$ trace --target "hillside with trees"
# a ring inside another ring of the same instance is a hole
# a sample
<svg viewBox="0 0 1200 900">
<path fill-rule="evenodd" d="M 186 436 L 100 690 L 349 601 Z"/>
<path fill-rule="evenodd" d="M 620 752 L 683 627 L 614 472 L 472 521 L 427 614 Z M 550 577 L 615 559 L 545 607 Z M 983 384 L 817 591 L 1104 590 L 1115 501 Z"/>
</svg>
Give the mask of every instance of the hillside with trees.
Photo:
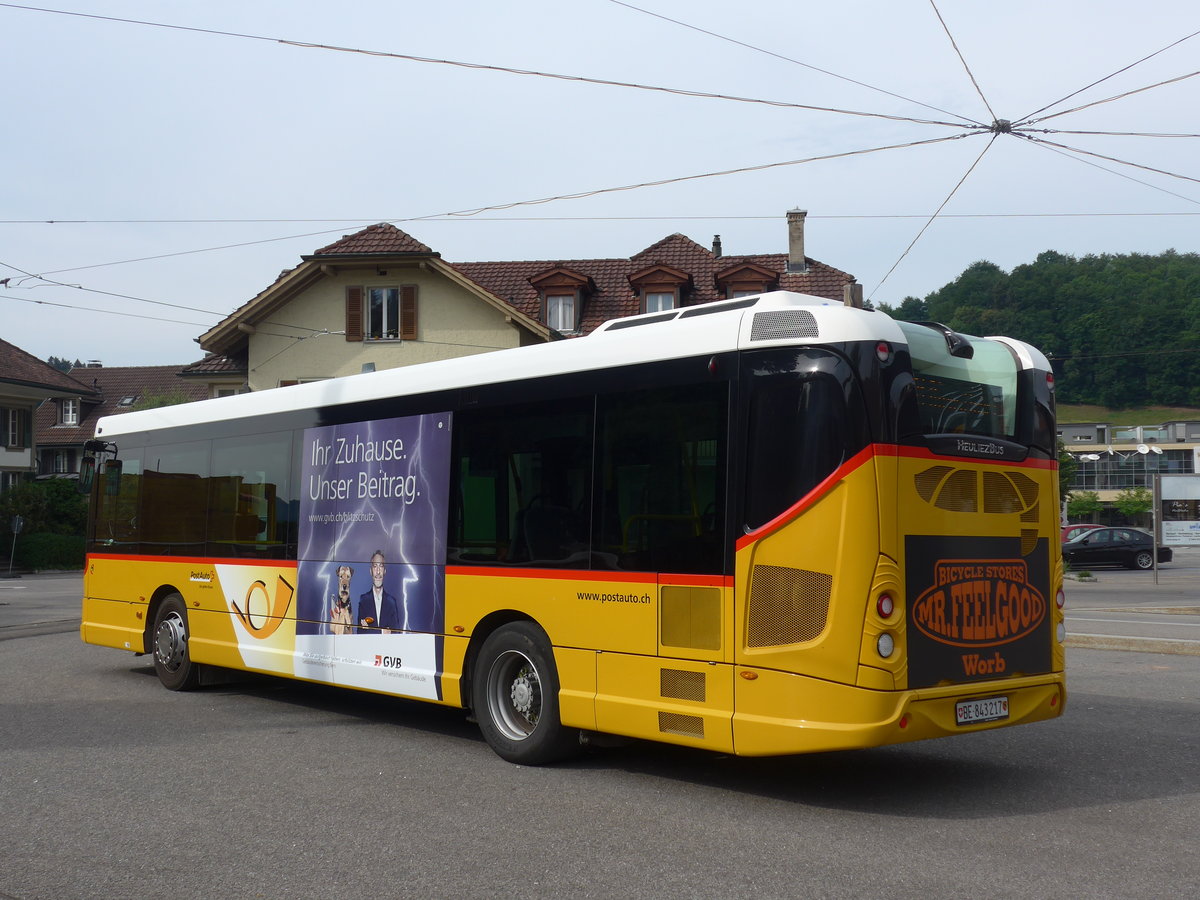
<svg viewBox="0 0 1200 900">
<path fill-rule="evenodd" d="M 1050 357 L 1056 373 L 1058 400 L 1064 403 L 1087 403 L 1117 409 L 1154 404 L 1170 406 L 1200 406 L 1200 254 L 1171 251 L 1156 255 L 1100 255 L 1077 258 L 1049 250 L 1008 273 L 986 260 L 972 264 L 956 280 L 921 299 L 909 297 L 895 307 L 879 306 L 895 318 L 911 321 L 939 321 L 958 331 L 976 335 L 1008 335 L 1036 345 Z"/>
</svg>

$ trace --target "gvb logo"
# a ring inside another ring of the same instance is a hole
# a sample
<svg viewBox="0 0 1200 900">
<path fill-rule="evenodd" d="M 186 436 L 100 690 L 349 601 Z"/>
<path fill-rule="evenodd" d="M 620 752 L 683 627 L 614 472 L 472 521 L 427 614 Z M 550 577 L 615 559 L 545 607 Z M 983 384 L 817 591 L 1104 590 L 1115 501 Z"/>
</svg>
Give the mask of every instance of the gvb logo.
<svg viewBox="0 0 1200 900">
<path fill-rule="evenodd" d="M 294 595 L 294 587 L 280 575 L 276 582 L 274 596 L 269 595 L 265 582 L 258 580 L 251 584 L 243 601 L 244 609 L 235 601 L 230 601 L 230 606 L 237 618 L 252 636 L 261 639 L 269 638 L 281 626 Z"/>
<path fill-rule="evenodd" d="M 376 654 L 374 665 L 377 667 L 395 669 L 402 668 L 402 662 L 401 657 L 380 655 Z"/>
</svg>

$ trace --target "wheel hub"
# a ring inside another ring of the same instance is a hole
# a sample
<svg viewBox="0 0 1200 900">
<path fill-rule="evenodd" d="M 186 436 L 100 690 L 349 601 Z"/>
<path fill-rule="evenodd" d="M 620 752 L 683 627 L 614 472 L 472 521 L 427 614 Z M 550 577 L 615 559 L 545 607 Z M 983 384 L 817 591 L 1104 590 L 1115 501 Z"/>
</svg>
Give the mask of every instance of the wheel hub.
<svg viewBox="0 0 1200 900">
<path fill-rule="evenodd" d="M 185 651 L 186 633 L 182 620 L 173 613 L 165 618 L 159 625 L 155 638 L 155 656 L 161 665 L 171 671 L 175 671 L 183 662 Z"/>
<path fill-rule="evenodd" d="M 529 717 L 532 709 L 534 694 L 534 688 L 527 673 L 521 673 L 514 681 L 511 687 L 510 695 L 514 708 L 524 716 Z"/>
</svg>

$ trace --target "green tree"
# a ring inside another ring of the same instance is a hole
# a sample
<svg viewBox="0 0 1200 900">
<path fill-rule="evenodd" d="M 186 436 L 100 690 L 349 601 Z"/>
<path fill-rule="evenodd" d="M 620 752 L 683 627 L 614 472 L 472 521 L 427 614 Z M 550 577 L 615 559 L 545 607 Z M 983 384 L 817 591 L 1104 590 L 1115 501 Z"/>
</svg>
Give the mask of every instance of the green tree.
<svg viewBox="0 0 1200 900">
<path fill-rule="evenodd" d="M 1097 492 L 1086 490 L 1072 492 L 1067 504 L 1068 519 L 1089 520 L 1094 520 L 1103 507 L 1102 503 Z"/>
<path fill-rule="evenodd" d="M 72 363 L 69 358 L 60 358 L 53 355 L 47 358 L 47 363 L 52 367 L 62 372 L 67 372 L 74 367 L 82 367 L 82 362 L 77 359 Z"/>
<path fill-rule="evenodd" d="M 192 401 L 180 389 L 156 394 L 148 394 L 144 396 L 130 408 L 134 411 L 151 409 L 182 404 Z"/>
<path fill-rule="evenodd" d="M 1153 504 L 1153 496 L 1149 489 L 1140 486 L 1123 490 L 1118 493 L 1114 501 L 1114 506 L 1136 525 L 1144 524 L 1147 514 L 1151 512 Z"/>
<path fill-rule="evenodd" d="M 85 532 L 87 515 L 87 500 L 76 489 L 75 482 L 67 479 L 48 479 L 43 481 L 26 482 L 0 495 L 0 525 L 5 533 L 11 533 L 10 524 L 13 516 L 20 515 L 24 520 L 22 534 L 45 533 L 82 536 Z"/>
</svg>

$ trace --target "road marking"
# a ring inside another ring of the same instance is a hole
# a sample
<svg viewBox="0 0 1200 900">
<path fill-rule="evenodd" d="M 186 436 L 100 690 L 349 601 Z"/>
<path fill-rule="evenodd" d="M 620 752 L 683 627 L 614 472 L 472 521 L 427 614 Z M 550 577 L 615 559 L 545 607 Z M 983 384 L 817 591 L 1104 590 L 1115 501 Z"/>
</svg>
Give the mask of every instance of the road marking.
<svg viewBox="0 0 1200 900">
<path fill-rule="evenodd" d="M 1200 627 L 1200 622 L 1175 621 L 1175 616 L 1169 621 L 1154 621 L 1146 619 L 1131 620 L 1103 618 L 1082 617 L 1068 614 L 1066 618 L 1068 622 L 1089 622 L 1111 624 L 1131 624 L 1140 625 Z"/>
</svg>

